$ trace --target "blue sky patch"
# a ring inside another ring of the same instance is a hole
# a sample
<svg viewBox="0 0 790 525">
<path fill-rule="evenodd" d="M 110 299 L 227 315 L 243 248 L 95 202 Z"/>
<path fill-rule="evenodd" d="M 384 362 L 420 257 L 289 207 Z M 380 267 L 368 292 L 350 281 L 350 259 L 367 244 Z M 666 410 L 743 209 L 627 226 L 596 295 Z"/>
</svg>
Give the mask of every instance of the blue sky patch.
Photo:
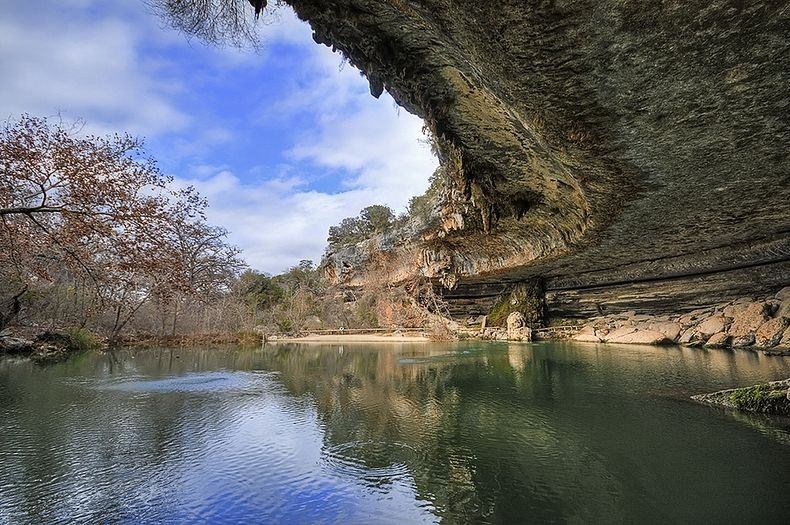
<svg viewBox="0 0 790 525">
<path fill-rule="evenodd" d="M 158 160 L 163 171 L 176 177 L 179 184 L 194 184 L 210 202 L 209 219 L 231 231 L 230 240 L 243 249 L 245 258 L 255 269 L 277 273 L 305 258 L 320 259 L 329 226 L 373 203 L 383 203 L 402 211 L 410 197 L 423 192 L 437 163 L 421 132 L 422 120 L 397 107 L 387 93 L 377 100 L 370 96 L 365 78 L 325 47 L 313 44 L 309 28 L 285 8 L 261 27 L 265 45 L 260 52 L 206 46 L 167 28 L 140 1 L 46 0 L 39 2 L 3 2 L 0 6 L 0 116 L 11 119 L 24 112 L 39 116 L 60 116 L 66 120 L 84 118 L 87 131 L 103 134 L 127 131 L 146 138 L 147 150 Z"/>
</svg>

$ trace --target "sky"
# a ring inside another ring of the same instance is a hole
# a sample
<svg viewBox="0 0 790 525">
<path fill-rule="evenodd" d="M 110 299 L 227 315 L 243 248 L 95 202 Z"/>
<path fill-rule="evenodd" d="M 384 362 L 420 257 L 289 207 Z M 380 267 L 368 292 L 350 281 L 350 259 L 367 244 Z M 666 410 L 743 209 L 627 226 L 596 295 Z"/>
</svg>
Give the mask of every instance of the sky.
<svg viewBox="0 0 790 525">
<path fill-rule="evenodd" d="M 250 267 L 276 274 L 304 259 L 319 260 L 325 248 L 328 227 L 372 204 L 386 204 L 402 212 L 411 196 L 423 193 L 437 164 L 422 132 L 422 120 L 398 107 L 387 93 L 375 100 L 360 73 L 327 48 L 313 43 L 309 27 L 285 7 L 262 27 L 263 45 L 259 52 L 208 46 L 166 27 L 141 0 L 42 0 L 35 2 L 0 0 L 0 121 L 26 114 L 84 120 L 86 131 L 101 134 L 127 132 L 145 139 L 146 151 L 158 160 L 162 172 L 175 177 L 178 185 L 194 185 L 209 202 L 208 220 L 229 230 L 229 241 L 241 248 Z"/>
</svg>

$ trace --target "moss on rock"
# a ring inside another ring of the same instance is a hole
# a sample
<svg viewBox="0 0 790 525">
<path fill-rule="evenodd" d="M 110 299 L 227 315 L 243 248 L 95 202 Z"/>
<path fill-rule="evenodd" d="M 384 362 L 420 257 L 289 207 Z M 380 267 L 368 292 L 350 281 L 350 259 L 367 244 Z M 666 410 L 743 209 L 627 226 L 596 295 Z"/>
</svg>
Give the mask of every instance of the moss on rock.
<svg viewBox="0 0 790 525">
<path fill-rule="evenodd" d="M 538 279 L 533 279 L 519 284 L 508 294 L 502 297 L 492 308 L 488 315 L 488 325 L 493 326 L 506 326 L 508 317 L 515 312 L 522 313 L 528 326 L 535 327 L 542 325 L 545 315 L 542 282 Z"/>
<path fill-rule="evenodd" d="M 33 345 L 33 353 L 29 356 L 34 363 L 41 365 L 46 365 L 64 361 L 78 353 L 99 348 L 101 344 L 96 336 L 88 330 L 76 328 L 72 328 L 62 332 L 47 331 L 39 335 Z"/>
<path fill-rule="evenodd" d="M 747 387 L 725 390 L 718 392 L 693 396 L 692 399 L 703 403 L 746 411 L 778 415 L 790 415 L 790 379 Z"/>
</svg>

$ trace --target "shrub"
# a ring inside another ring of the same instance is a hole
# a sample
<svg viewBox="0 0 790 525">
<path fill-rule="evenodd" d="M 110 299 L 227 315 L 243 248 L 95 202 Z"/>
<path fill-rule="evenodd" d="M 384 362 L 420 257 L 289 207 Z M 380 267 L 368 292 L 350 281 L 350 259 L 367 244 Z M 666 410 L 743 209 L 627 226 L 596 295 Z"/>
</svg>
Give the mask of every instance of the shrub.
<svg viewBox="0 0 790 525">
<path fill-rule="evenodd" d="M 85 351 L 95 349 L 100 347 L 100 341 L 93 333 L 86 329 L 82 328 L 70 328 L 64 331 L 47 331 L 40 334 L 35 338 L 39 342 L 54 345 L 55 347 L 68 353 Z"/>
<path fill-rule="evenodd" d="M 89 330 L 82 328 L 71 328 L 64 331 L 67 338 L 67 344 L 70 351 L 84 351 L 96 349 L 101 346 L 99 339 Z"/>
</svg>

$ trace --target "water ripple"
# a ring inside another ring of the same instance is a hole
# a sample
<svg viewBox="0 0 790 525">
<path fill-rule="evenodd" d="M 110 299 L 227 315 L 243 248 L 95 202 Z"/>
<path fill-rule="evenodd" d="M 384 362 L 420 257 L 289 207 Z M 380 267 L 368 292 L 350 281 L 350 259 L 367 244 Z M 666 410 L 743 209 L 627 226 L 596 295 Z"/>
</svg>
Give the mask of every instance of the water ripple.
<svg viewBox="0 0 790 525">
<path fill-rule="evenodd" d="M 210 372 L 208 373 L 197 373 L 160 379 L 142 379 L 115 381 L 97 385 L 96 389 L 108 391 L 154 393 L 197 392 L 210 392 L 234 390 L 241 390 L 250 385 L 251 377 L 261 377 L 265 378 L 268 376 L 261 374 L 243 374 L 236 372 Z"/>
<path fill-rule="evenodd" d="M 676 356 L 668 351 L 617 352 L 566 345 L 508 346 L 476 345 L 428 345 L 400 350 L 362 346 L 342 352 L 319 346 L 232 352 L 181 349 L 179 359 L 159 359 L 159 352 L 120 353 L 114 362 L 97 355 L 43 369 L 27 367 L 0 368 L 0 523 L 423 523 L 619 522 L 782 522 L 789 507 L 787 432 L 768 419 L 740 418 L 653 394 L 666 384 L 690 391 L 715 390 L 728 383 L 790 376 L 790 361 L 766 360 L 722 353 L 715 367 L 686 358 L 678 368 Z"/>
<path fill-rule="evenodd" d="M 355 441 L 325 448 L 323 452 L 323 468 L 335 475 L 365 481 L 369 486 L 378 487 L 385 486 L 410 477 L 410 469 L 419 457 L 415 449 L 407 444 L 399 443 L 385 443 L 373 441 Z"/>
</svg>

